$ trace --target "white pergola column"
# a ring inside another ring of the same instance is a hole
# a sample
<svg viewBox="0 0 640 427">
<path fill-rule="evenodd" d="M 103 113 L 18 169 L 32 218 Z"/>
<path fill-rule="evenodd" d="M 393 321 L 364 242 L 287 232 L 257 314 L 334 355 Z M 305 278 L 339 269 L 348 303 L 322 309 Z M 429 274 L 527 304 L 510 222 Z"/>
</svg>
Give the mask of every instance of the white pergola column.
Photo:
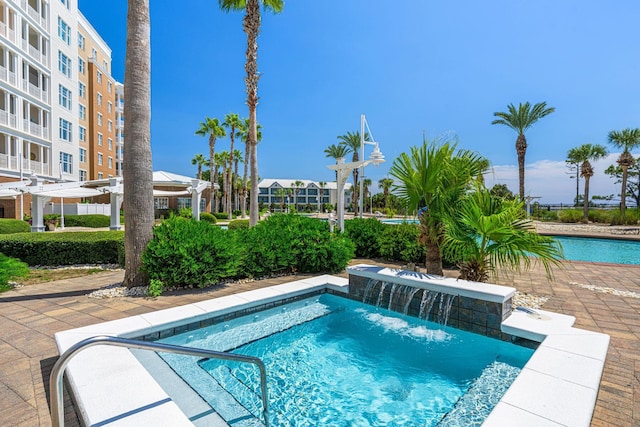
<svg viewBox="0 0 640 427">
<path fill-rule="evenodd" d="M 32 221 L 31 232 L 44 232 L 45 230 L 43 219 L 45 204 L 52 198 L 47 196 L 41 196 L 36 194 L 32 194 Z M 42 187 L 45 181 L 41 178 L 33 177 L 32 179 L 31 186 L 38 186 Z"/>
<path fill-rule="evenodd" d="M 110 193 L 110 230 L 121 230 L 122 228 L 120 221 L 120 209 L 123 202 L 123 194 L 119 192 L 114 191 Z M 115 178 L 109 178 L 109 187 L 117 187 L 119 179 Z"/>
<path fill-rule="evenodd" d="M 197 220 L 200 220 L 200 203 L 202 191 L 207 187 L 207 183 L 203 181 L 196 179 L 191 179 L 191 187 L 190 191 L 191 193 L 192 213 L 192 217 Z"/>
</svg>

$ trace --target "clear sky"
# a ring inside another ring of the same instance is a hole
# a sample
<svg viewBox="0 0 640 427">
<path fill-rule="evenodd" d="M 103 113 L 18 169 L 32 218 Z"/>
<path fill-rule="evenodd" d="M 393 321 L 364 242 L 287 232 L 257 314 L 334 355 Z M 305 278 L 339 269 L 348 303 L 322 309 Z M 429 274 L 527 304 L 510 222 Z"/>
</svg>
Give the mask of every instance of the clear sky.
<svg viewBox="0 0 640 427">
<path fill-rule="evenodd" d="M 264 14 L 258 60 L 260 73 L 258 119 L 263 127 L 263 141 L 258 148 L 260 177 L 267 178 L 333 180 L 323 150 L 348 131 L 359 130 L 361 114 L 365 114 L 372 132 L 388 162 L 378 167 L 369 166 L 364 173 L 375 182 L 386 175 L 394 158 L 422 142 L 423 131 L 429 139 L 451 130 L 457 132 L 460 147 L 475 150 L 489 159 L 495 169 L 487 184 L 504 183 L 517 192 L 515 133 L 506 127 L 491 125 L 494 111 L 506 111 L 508 103 L 545 101 L 557 111 L 541 120 L 528 133 L 526 192 L 533 196 L 543 196 L 543 202 L 570 202 L 575 194 L 575 184 L 565 172 L 564 161 L 568 149 L 586 143 L 607 144 L 607 132 L 640 125 L 640 3 L 636 0 L 597 1 L 593 0 L 498 0 L 400 1 L 358 0 L 290 1 L 280 15 Z M 152 55 L 152 145 L 154 169 L 194 176 L 196 169 L 190 161 L 196 153 L 208 154 L 207 140 L 193 134 L 205 116 L 222 118 L 231 111 L 248 117 L 245 101 L 244 67 L 246 43 L 241 12 L 226 14 L 219 10 L 217 0 L 188 0 L 183 2 L 151 1 Z M 126 33 L 126 1 L 79 0 L 80 9 L 113 50 L 113 74 L 123 82 Z M 612 157 L 596 164 L 591 193 L 604 195 L 620 192 L 603 170 L 616 159 Z M 228 149 L 229 138 L 217 142 L 216 151 Z"/>
</svg>

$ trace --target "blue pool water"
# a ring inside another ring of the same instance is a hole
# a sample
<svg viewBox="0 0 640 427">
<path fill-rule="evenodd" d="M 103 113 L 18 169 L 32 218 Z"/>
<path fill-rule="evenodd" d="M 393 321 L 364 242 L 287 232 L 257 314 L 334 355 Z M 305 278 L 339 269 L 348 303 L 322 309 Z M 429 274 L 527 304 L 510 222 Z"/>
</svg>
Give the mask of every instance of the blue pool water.
<svg viewBox="0 0 640 427">
<path fill-rule="evenodd" d="M 194 331 L 166 338 L 162 342 L 238 353 L 260 357 L 267 366 L 271 426 L 427 426 L 480 425 L 534 351 L 501 341 L 439 325 L 327 294 Z M 254 366 L 213 360 L 200 360 L 168 354 L 162 357 L 226 420 L 243 418 L 242 406 L 259 419 L 260 409 L 259 372 Z M 225 400 L 221 387 L 234 397 Z"/>
<path fill-rule="evenodd" d="M 595 238 L 568 237 L 554 236 L 562 245 L 565 257 L 568 260 L 598 262 L 624 264 L 640 264 L 640 241 L 633 241 Z"/>
<path fill-rule="evenodd" d="M 420 220 L 408 218 L 406 219 L 382 219 L 381 222 L 387 224 L 397 224 L 406 223 L 404 222 L 411 224 L 418 224 Z"/>
</svg>

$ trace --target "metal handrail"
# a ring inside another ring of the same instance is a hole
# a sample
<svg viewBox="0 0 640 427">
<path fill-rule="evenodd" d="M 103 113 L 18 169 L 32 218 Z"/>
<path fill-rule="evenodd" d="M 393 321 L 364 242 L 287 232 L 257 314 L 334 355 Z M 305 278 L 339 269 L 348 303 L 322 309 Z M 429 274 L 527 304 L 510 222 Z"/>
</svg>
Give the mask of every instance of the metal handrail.
<svg viewBox="0 0 640 427">
<path fill-rule="evenodd" d="M 96 336 L 78 342 L 63 353 L 53 367 L 50 376 L 51 418 L 53 427 L 64 427 L 63 392 L 63 377 L 64 371 L 71 358 L 84 349 L 98 345 L 109 345 L 119 347 L 131 348 L 156 351 L 225 360 L 255 364 L 260 371 L 262 401 L 265 426 L 269 427 L 268 414 L 268 403 L 266 373 L 266 369 L 262 360 L 256 357 L 202 349 L 152 342 L 109 336 Z"/>
</svg>

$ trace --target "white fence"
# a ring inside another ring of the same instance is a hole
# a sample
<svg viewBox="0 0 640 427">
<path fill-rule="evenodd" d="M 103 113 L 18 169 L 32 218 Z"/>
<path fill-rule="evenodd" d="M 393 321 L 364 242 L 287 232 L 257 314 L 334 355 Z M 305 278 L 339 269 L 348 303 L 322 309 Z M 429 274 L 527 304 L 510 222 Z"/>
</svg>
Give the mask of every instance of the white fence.
<svg viewBox="0 0 640 427">
<path fill-rule="evenodd" d="M 99 214 L 109 216 L 111 215 L 110 204 L 99 204 L 77 203 L 68 204 L 64 203 L 64 215 L 80 215 Z M 47 214 L 61 214 L 61 205 L 58 203 L 46 203 L 44 213 Z"/>
</svg>

